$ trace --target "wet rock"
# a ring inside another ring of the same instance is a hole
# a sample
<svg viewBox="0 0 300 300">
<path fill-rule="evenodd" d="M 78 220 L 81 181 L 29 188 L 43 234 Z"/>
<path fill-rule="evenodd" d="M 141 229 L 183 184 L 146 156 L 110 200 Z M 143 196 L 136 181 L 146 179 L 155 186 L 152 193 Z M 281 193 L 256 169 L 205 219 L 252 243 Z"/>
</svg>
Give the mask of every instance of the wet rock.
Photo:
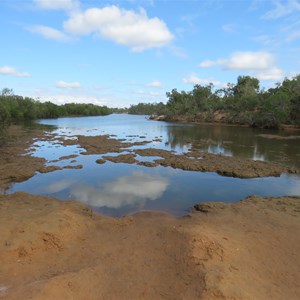
<svg viewBox="0 0 300 300">
<path fill-rule="evenodd" d="M 103 156 L 103 158 L 112 162 L 117 163 L 124 163 L 133 164 L 138 162 L 135 158 L 136 155 L 134 154 L 122 154 L 124 155 L 112 156 Z"/>
<path fill-rule="evenodd" d="M 102 159 L 97 159 L 96 162 L 98 164 L 102 164 L 106 163 L 106 160 Z"/>
<path fill-rule="evenodd" d="M 172 157 L 174 155 L 173 152 L 167 150 L 152 148 L 147 148 L 145 149 L 138 149 L 134 150 L 135 153 L 141 156 L 156 156 L 168 158 L 168 157 Z"/>
<path fill-rule="evenodd" d="M 41 173 L 47 173 L 59 170 L 60 170 L 64 169 L 58 166 L 45 166 L 39 169 L 40 174 Z"/>
<path fill-rule="evenodd" d="M 138 162 L 138 165 L 149 167 L 156 167 L 157 165 L 158 164 L 154 162 L 140 161 L 142 162 Z"/>
<path fill-rule="evenodd" d="M 83 167 L 83 165 L 81 164 L 73 166 L 72 165 L 68 165 L 63 167 L 65 169 L 82 169 Z"/>
<path fill-rule="evenodd" d="M 59 160 L 65 160 L 78 157 L 78 155 L 74 154 L 66 156 L 64 156 L 60 157 Z"/>
<path fill-rule="evenodd" d="M 261 161 L 245 160 L 233 157 L 226 156 L 194 151 L 195 152 L 187 153 L 184 155 L 174 155 L 161 159 L 155 160 L 155 162 L 165 167 L 169 166 L 173 168 L 192 171 L 211 172 L 215 172 L 223 176 L 245 178 L 251 178 L 273 176 L 279 176 L 283 173 L 297 173 L 298 170 L 273 163 Z"/>
</svg>

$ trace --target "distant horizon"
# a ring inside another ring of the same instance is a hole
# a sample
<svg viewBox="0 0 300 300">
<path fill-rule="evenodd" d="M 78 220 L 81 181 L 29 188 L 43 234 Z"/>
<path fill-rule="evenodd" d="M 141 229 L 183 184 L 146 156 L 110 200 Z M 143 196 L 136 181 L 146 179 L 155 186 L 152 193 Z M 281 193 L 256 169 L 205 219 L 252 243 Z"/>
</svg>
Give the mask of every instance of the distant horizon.
<svg viewBox="0 0 300 300">
<path fill-rule="evenodd" d="M 190 1 L 142 0 L 108 0 L 104 3 L 90 0 L 27 0 L 0 1 L 0 29 L 4 41 L 0 50 L 0 89 L 11 88 L 15 94 L 33 98 L 42 102 L 49 101 L 59 105 L 67 103 L 87 103 L 114 108 L 127 108 L 140 102 L 149 103 L 161 102 L 166 103 L 167 99 L 165 93 L 174 89 L 190 91 L 195 84 L 207 85 L 211 82 L 218 88 L 237 81 L 237 77 L 248 75 L 259 79 L 261 88 L 275 87 L 275 83 L 295 76 L 300 73 L 300 0 L 251 0 L 247 1 L 199 0 Z"/>
</svg>

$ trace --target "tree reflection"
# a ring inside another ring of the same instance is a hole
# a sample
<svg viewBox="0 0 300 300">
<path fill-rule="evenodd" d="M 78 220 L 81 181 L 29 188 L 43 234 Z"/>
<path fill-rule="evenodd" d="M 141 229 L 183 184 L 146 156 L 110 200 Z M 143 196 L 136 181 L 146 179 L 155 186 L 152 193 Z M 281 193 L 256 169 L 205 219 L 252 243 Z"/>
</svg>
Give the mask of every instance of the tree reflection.
<svg viewBox="0 0 300 300">
<path fill-rule="evenodd" d="M 179 147 L 183 148 L 188 143 L 193 148 L 212 153 L 230 155 L 247 159 L 265 160 L 289 165 L 300 169 L 300 161 L 299 157 L 300 149 L 300 138 L 290 139 L 279 139 L 283 133 L 279 131 L 275 131 L 231 126 L 213 125 L 202 124 L 204 125 L 183 126 L 181 125 L 167 126 L 168 142 L 171 148 Z M 266 133 L 279 136 L 279 138 L 267 138 Z M 294 134 L 291 132 L 284 132 L 285 136 Z"/>
</svg>

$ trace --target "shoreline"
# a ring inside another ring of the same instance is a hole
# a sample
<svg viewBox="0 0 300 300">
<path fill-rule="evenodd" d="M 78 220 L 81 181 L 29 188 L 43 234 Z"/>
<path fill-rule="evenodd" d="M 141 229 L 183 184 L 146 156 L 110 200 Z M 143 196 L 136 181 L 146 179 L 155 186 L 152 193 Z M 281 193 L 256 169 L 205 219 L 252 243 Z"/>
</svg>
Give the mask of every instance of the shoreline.
<svg viewBox="0 0 300 300">
<path fill-rule="evenodd" d="M 63 201 L 48 197 L 35 196 L 20 192 L 13 194 L 0 196 L 0 234 L 3 241 L 0 245 L 0 298 L 11 300 L 23 299 L 193 299 L 298 299 L 300 294 L 299 282 L 300 242 L 300 197 L 280 197 L 276 198 L 251 196 L 241 201 L 229 204 L 219 203 L 200 203 L 192 213 L 181 218 L 177 218 L 161 212 L 147 211 L 119 218 L 112 218 L 94 213 L 84 205 L 76 201 Z"/>
<path fill-rule="evenodd" d="M 241 201 L 232 203 L 208 202 L 195 205 L 192 213 L 180 218 L 158 211 L 144 211 L 118 218 L 113 218 L 96 213 L 78 201 L 64 201 L 44 196 L 36 196 L 22 192 L 0 196 L 0 298 L 11 300 L 24 299 L 89 299 L 229 299 L 296 299 L 300 297 L 300 264 L 300 197 L 263 197 L 251 196 Z M 29 156 L 34 138 L 49 140 L 55 137 L 42 130 L 27 131 L 18 127 L 11 127 L 11 135 L 15 136 L 10 142 L 0 148 L 2 162 L 0 171 L 1 186 L 8 186 L 12 183 L 32 176 L 37 172 L 59 170 L 52 166 L 44 167 L 46 160 Z M 87 154 L 104 153 L 113 150 L 122 153 L 115 160 L 130 163 L 136 163 L 135 155 L 160 155 L 164 162 L 172 161 L 181 164 L 183 159 L 195 161 L 198 152 L 180 157 L 166 150 L 148 149 L 135 150 L 129 154 L 122 154 L 131 144 L 107 136 L 79 137 L 78 141 L 66 140 L 67 144 L 80 142 Z M 104 156 L 103 163 L 113 158 Z M 77 158 L 71 155 L 59 159 Z"/>
<path fill-rule="evenodd" d="M 149 116 L 148 120 L 160 121 L 174 123 L 189 125 L 199 125 L 222 126 L 235 127 L 252 128 L 254 128 L 249 125 L 245 124 L 231 123 L 227 122 L 223 122 L 219 120 L 211 121 L 206 121 L 198 119 L 198 120 L 190 116 L 185 116 L 183 115 L 175 116 L 159 115 L 157 116 Z M 266 130 L 292 131 L 300 132 L 300 127 L 295 125 L 281 124 L 278 129 L 274 128 L 266 128 Z"/>
</svg>

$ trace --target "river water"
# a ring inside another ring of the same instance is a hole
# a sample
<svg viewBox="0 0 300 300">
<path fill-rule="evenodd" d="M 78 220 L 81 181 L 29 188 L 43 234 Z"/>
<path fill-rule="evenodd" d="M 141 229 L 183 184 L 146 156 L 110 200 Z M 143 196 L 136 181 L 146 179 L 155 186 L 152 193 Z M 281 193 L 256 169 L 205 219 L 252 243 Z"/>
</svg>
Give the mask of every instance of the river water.
<svg viewBox="0 0 300 300">
<path fill-rule="evenodd" d="M 78 200 L 86 204 L 96 211 L 111 216 L 120 216 L 143 210 L 158 210 L 167 212 L 177 216 L 183 215 L 189 212 L 192 206 L 200 202 L 213 201 L 234 202 L 251 195 L 271 196 L 300 195 L 300 176 L 283 174 L 279 177 L 270 177 L 250 179 L 223 177 L 215 173 L 186 171 L 160 166 L 152 168 L 136 165 L 108 162 L 100 165 L 95 162 L 102 155 L 80 155 L 85 150 L 77 146 L 65 146 L 59 145 L 54 141 L 36 141 L 33 156 L 43 157 L 50 161 L 55 160 L 62 156 L 77 154 L 75 165 L 82 164 L 83 169 L 66 169 L 44 174 L 38 173 L 27 181 L 20 183 L 16 183 L 5 193 L 12 193 L 18 191 L 24 191 L 34 194 L 51 196 L 64 200 Z M 53 132 L 58 136 L 90 135 L 94 136 L 106 134 L 132 142 L 139 141 L 150 141 L 152 142 L 138 148 L 146 148 L 150 147 L 175 151 L 179 153 L 185 152 L 192 146 L 213 153 L 258 160 L 262 160 L 286 164 L 300 169 L 300 138 L 295 138 L 300 132 L 263 130 L 248 128 L 213 125 L 190 125 L 176 124 L 147 120 L 146 116 L 128 115 L 123 114 L 97 117 L 63 118 L 47 120 L 39 120 L 38 123 L 57 126 Z M 70 159 L 54 163 L 62 166 L 73 164 Z M 146 161 L 151 159 L 143 157 L 138 159 Z"/>
</svg>

